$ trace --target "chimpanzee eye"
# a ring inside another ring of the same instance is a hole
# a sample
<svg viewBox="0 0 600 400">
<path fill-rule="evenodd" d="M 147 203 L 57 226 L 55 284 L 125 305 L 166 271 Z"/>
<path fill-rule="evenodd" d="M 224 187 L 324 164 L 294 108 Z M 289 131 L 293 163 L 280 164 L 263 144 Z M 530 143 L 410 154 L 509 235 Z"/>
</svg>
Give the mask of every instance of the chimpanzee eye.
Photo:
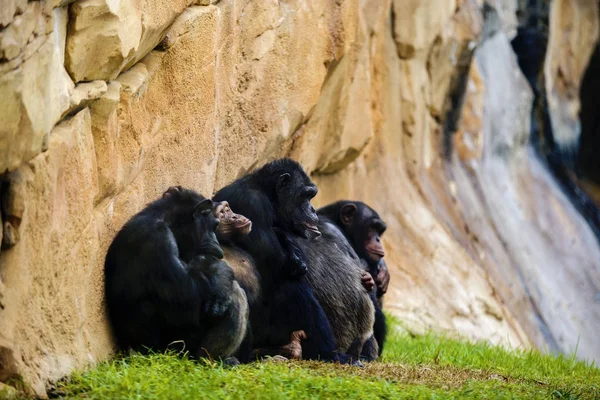
<svg viewBox="0 0 600 400">
<path fill-rule="evenodd" d="M 386 231 L 387 227 L 382 221 L 375 221 L 372 225 L 372 229 L 377 232 L 380 236 Z"/>
</svg>

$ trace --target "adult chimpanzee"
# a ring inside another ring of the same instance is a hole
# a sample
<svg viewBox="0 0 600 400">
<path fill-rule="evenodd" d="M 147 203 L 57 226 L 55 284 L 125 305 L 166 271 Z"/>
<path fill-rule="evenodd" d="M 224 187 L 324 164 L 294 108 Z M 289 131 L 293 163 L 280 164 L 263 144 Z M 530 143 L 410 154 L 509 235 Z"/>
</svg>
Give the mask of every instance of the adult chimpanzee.
<svg viewBox="0 0 600 400">
<path fill-rule="evenodd" d="M 287 344 L 293 332 L 303 330 L 307 337 L 302 343 L 302 358 L 349 362 L 348 356 L 336 352 L 336 345 L 330 323 L 309 285 L 303 277 L 307 270 L 304 255 L 293 242 L 295 235 L 310 239 L 321 236 L 317 228 L 318 216 L 309 201 L 318 193 L 316 187 L 297 162 L 287 159 L 282 159 L 266 164 L 261 168 L 239 179 L 217 192 L 212 199 L 216 201 L 228 201 L 232 209 L 252 220 L 252 229 L 249 234 L 238 239 L 235 243 L 249 253 L 255 261 L 260 277 L 261 297 L 251 309 L 251 319 L 254 347 L 259 348 L 281 347 Z"/>
<path fill-rule="evenodd" d="M 235 353 L 244 337 L 248 318 L 248 305 L 245 293 L 234 279 L 233 272 L 226 263 L 219 259 L 224 255 L 215 235 L 218 222 L 213 213 L 213 202 L 197 193 L 180 187 L 172 187 L 164 193 L 163 197 L 151 203 L 128 221 L 118 233 L 109 248 L 105 262 L 105 290 L 108 314 L 118 347 L 123 350 L 130 348 L 140 351 L 151 349 L 160 351 L 172 346 L 187 349 L 193 357 L 211 356 L 225 359 Z"/>
<path fill-rule="evenodd" d="M 383 349 L 387 330 L 385 316 L 382 310 L 382 298 L 386 291 L 389 281 L 389 272 L 383 260 L 384 250 L 380 239 L 387 227 L 376 211 L 365 204 L 357 201 L 339 201 L 321 208 L 317 212 L 321 221 L 328 221 L 337 226 L 343 233 L 357 254 L 366 266 L 368 274 L 363 276 L 363 282 L 369 291 L 374 285 L 372 276 L 376 278 L 377 287 L 375 291 L 371 291 L 372 300 L 376 310 L 375 316 L 374 335 L 379 347 L 379 355 Z"/>
<path fill-rule="evenodd" d="M 220 222 L 216 232 L 220 244 L 224 252 L 224 259 L 232 269 L 236 280 L 246 293 L 251 310 L 255 305 L 261 295 L 260 277 L 253 259 L 249 254 L 233 244 L 237 240 L 251 232 L 252 223 L 247 217 L 233 212 L 226 201 L 214 202 L 214 213 Z M 252 349 L 252 333 L 250 327 L 246 332 L 247 336 L 241 346 L 237 357 L 243 362 L 266 356 L 273 356 L 278 355 L 294 359 L 302 359 L 301 341 L 307 338 L 304 331 L 296 331 L 291 333 L 290 343 L 280 347 Z"/>
<path fill-rule="evenodd" d="M 338 229 L 332 226 L 336 231 L 316 241 L 310 240 L 322 235 L 317 226 L 318 218 L 309 201 L 317 194 L 317 189 L 298 163 L 288 159 L 275 161 L 240 179 L 218 192 L 213 198 L 218 201 L 227 200 L 232 208 L 250 218 L 254 224 L 251 233 L 235 242 L 253 256 L 261 276 L 262 298 L 251 310 L 251 318 L 255 343 L 257 348 L 271 348 L 285 345 L 293 332 L 304 330 L 306 338 L 302 343 L 303 357 L 309 359 L 338 360 L 346 362 L 351 360 L 344 352 L 352 353 L 356 361 L 364 342 L 372 333 L 374 314 L 373 306 L 360 281 L 361 265 L 356 254 L 351 262 L 347 254 L 355 252 Z M 301 278 L 307 271 L 307 264 L 310 265 L 308 279 Z M 338 241 L 345 245 L 345 251 L 339 251 Z M 355 267 L 354 274 L 348 266 L 349 261 Z"/>
</svg>

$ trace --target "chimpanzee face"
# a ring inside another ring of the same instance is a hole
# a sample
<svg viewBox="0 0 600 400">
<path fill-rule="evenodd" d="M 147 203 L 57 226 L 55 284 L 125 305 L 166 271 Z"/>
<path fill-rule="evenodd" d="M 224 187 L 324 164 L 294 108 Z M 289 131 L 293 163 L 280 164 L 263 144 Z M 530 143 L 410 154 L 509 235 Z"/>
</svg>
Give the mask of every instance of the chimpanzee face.
<svg viewBox="0 0 600 400">
<path fill-rule="evenodd" d="M 358 256 L 371 263 L 378 263 L 385 254 L 383 246 L 381 242 L 381 237 L 387 228 L 385 223 L 381 220 L 378 214 L 367 206 L 362 203 L 349 203 L 341 207 L 340 218 L 345 228 L 346 235 L 350 238 Z"/>
<path fill-rule="evenodd" d="M 366 235 L 363 239 L 363 246 L 366 258 L 373 262 L 379 262 L 381 258 L 383 258 L 385 254 L 383 246 L 381 242 L 381 237 L 386 229 L 385 223 L 378 218 L 371 218 L 363 221 L 366 231 Z"/>
<path fill-rule="evenodd" d="M 287 228 L 291 230 L 300 236 L 307 239 L 313 239 L 322 236 L 317 227 L 318 217 L 315 208 L 310 204 L 311 199 L 315 197 L 318 191 L 317 187 L 312 182 L 308 177 L 299 176 L 295 176 L 285 173 L 280 176 L 277 183 L 277 200 L 275 205 L 279 220 L 284 222 Z"/>
<path fill-rule="evenodd" d="M 194 239 L 199 253 L 204 254 L 211 255 L 221 259 L 224 255 L 216 236 L 216 230 L 219 224 L 219 219 L 213 214 L 213 202 L 209 199 L 205 199 L 196 205 L 194 211 Z"/>
<path fill-rule="evenodd" d="M 244 236 L 250 233 L 252 226 L 252 222 L 246 217 L 240 214 L 237 214 L 232 211 L 227 201 L 213 202 L 213 213 L 219 220 L 219 224 L 216 232 L 218 240 L 230 240 L 235 236 Z"/>
</svg>

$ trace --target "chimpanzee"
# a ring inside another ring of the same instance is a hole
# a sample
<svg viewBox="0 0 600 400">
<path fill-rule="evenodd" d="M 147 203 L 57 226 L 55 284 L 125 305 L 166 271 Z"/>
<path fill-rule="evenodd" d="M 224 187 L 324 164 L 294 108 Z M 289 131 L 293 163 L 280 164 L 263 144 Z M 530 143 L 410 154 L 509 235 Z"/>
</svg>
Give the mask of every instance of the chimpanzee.
<svg viewBox="0 0 600 400">
<path fill-rule="evenodd" d="M 161 351 L 169 347 L 186 349 L 192 357 L 212 357 L 225 359 L 236 352 L 245 335 L 249 310 L 245 293 L 235 280 L 232 269 L 222 260 L 223 252 L 218 243 L 215 233 L 219 220 L 213 215 L 213 202 L 197 193 L 180 187 L 172 187 L 164 193 L 163 197 L 151 203 L 127 222 L 118 233 L 109 247 L 105 262 L 105 291 L 108 315 L 118 347 L 122 350 L 130 348 L 143 352 L 149 349 Z"/>
<path fill-rule="evenodd" d="M 304 277 L 307 271 L 307 263 L 303 253 L 294 243 L 295 236 L 311 239 L 321 236 L 317 227 L 318 217 L 310 201 L 317 193 L 316 187 L 297 162 L 289 159 L 281 159 L 269 163 L 257 170 L 235 181 L 217 192 L 212 199 L 216 201 L 227 201 L 235 211 L 249 218 L 252 222 L 252 229 L 248 235 L 238 238 L 235 243 L 253 257 L 260 276 L 261 299 L 255 303 L 251 311 L 251 322 L 254 348 L 281 347 L 287 345 L 293 332 L 304 331 L 306 338 L 302 343 L 303 358 L 330 361 L 353 362 L 346 355 L 336 352 L 336 344 L 329 320 Z"/>
<path fill-rule="evenodd" d="M 308 265 L 307 279 L 329 320 L 332 327 L 338 350 L 347 354 L 353 359 L 362 359 L 368 361 L 374 361 L 379 356 L 377 340 L 372 336 L 375 319 L 375 308 L 371 297 L 362 284 L 361 277 L 364 273 L 364 266 L 348 241 L 338 227 L 328 221 L 329 220 L 319 218 L 318 228 L 323 235 L 316 241 L 309 241 L 301 239 L 296 240 L 306 257 Z"/>
<path fill-rule="evenodd" d="M 378 344 L 380 356 L 383 349 L 387 331 L 386 321 L 382 309 L 382 300 L 389 283 L 389 272 L 383 260 L 385 253 L 380 239 L 387 227 L 376 211 L 365 204 L 357 201 L 339 201 L 317 210 L 320 220 L 330 222 L 338 227 L 343 233 L 361 260 L 365 264 L 368 274 L 363 276 L 363 282 L 368 290 L 374 286 L 373 277 L 377 286 L 376 290 L 370 292 L 376 309 L 375 314 L 374 336 Z"/>
<path fill-rule="evenodd" d="M 246 235 L 251 231 L 252 223 L 247 217 L 233 212 L 226 201 L 214 202 L 214 213 L 220 222 L 216 232 L 220 244 L 224 252 L 224 259 L 232 269 L 236 280 L 246 293 L 251 311 L 260 297 L 260 276 L 257 270 L 253 259 L 248 253 L 235 246 L 234 241 Z M 290 343 L 280 347 L 252 349 L 252 333 L 249 327 L 246 332 L 247 336 L 241 346 L 237 356 L 240 361 L 246 362 L 266 356 L 282 356 L 292 359 L 302 359 L 301 341 L 307 338 L 304 331 L 296 331 L 291 333 Z"/>
</svg>

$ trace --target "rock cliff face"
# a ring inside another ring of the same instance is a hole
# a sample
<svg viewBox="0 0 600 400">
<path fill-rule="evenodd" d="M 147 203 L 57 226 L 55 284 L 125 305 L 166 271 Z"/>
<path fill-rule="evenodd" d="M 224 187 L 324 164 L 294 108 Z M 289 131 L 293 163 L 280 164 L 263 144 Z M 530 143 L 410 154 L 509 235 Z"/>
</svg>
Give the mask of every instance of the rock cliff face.
<svg viewBox="0 0 600 400">
<path fill-rule="evenodd" d="M 390 227 L 384 238 L 393 281 L 385 306 L 413 332 L 436 330 L 513 346 L 531 346 L 571 353 L 600 361 L 600 248 L 586 215 L 598 215 L 592 199 L 572 196 L 579 183 L 568 162 L 563 171 L 571 186 L 556 178 L 546 153 L 531 145 L 532 111 L 539 89 L 533 92 L 510 44 L 525 23 L 517 19 L 536 1 L 480 0 L 313 0 L 220 0 L 76 0 L 7 0 L 0 11 L 0 170 L 4 172 L 1 190 L 2 248 L 0 255 L 0 382 L 20 375 L 29 390 L 43 396 L 50 381 L 112 355 L 113 347 L 103 308 L 103 261 L 108 244 L 127 219 L 171 185 L 180 184 L 209 195 L 237 177 L 276 157 L 289 156 L 300 161 L 320 188 L 317 206 L 342 198 L 362 199 L 378 210 Z M 545 99 L 546 131 L 558 153 L 576 154 L 581 130 L 579 89 L 598 39 L 599 21 L 596 0 L 554 0 L 548 16 L 549 37 L 540 80 Z M 593 116 L 593 96 L 582 96 L 584 111 Z M 598 182 L 591 173 L 585 180 L 588 193 L 595 193 Z M 586 79 L 595 83 L 594 73 L 588 71 Z"/>
</svg>

